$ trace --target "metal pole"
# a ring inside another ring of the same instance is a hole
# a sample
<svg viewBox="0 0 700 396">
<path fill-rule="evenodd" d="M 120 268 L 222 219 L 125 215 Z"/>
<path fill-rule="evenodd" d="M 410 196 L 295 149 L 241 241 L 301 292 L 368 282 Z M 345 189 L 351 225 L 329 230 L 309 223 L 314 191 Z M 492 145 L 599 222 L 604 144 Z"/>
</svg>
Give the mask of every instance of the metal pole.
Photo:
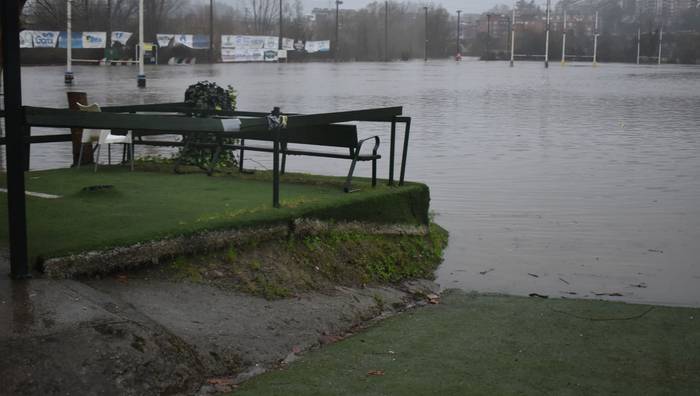
<svg viewBox="0 0 700 396">
<path fill-rule="evenodd" d="M 74 77 L 72 70 L 72 18 L 71 14 L 72 8 L 72 0 L 67 0 L 67 22 L 66 43 L 67 53 L 66 70 L 64 76 L 64 84 L 72 84 Z"/>
<path fill-rule="evenodd" d="M 210 27 L 210 36 L 209 57 L 210 63 L 214 63 L 215 61 L 214 46 L 214 0 L 210 0 Z"/>
<path fill-rule="evenodd" d="M 460 34 L 461 34 L 460 29 L 460 18 L 461 10 L 457 10 L 457 29 L 456 50 L 456 60 L 460 60 L 461 53 L 461 49 Z"/>
<path fill-rule="evenodd" d="M 283 48 L 283 19 L 282 4 L 282 0 L 279 0 L 279 29 L 278 46 L 278 50 L 282 50 Z"/>
<path fill-rule="evenodd" d="M 638 28 L 637 41 L 637 51 L 636 64 L 639 65 L 640 63 L 640 50 L 641 32 L 641 27 Z"/>
<path fill-rule="evenodd" d="M 511 34 L 510 63 L 510 67 L 514 67 L 514 55 L 515 33 L 515 10 L 516 6 L 514 2 L 513 11 L 512 9 L 511 30 Z"/>
<path fill-rule="evenodd" d="M 389 44 L 388 37 L 388 25 L 389 21 L 388 17 L 389 11 L 389 7 L 388 0 L 386 0 L 385 3 L 385 25 L 384 52 L 384 62 L 388 62 L 389 58 L 388 57 L 388 48 Z"/>
<path fill-rule="evenodd" d="M 546 7 L 546 26 L 545 49 L 545 55 L 544 64 L 545 68 L 548 68 L 549 62 L 549 45 L 550 23 L 550 0 L 547 0 Z"/>
<path fill-rule="evenodd" d="M 491 14 L 487 14 L 487 38 L 486 59 L 484 60 L 489 60 L 490 48 L 490 24 Z"/>
<path fill-rule="evenodd" d="M 0 16 L 0 24 L 2 28 L 2 47 L 5 117 L 6 136 L 7 204 L 8 216 L 11 277 L 15 279 L 29 278 L 31 276 L 28 265 L 26 211 L 24 175 L 24 167 L 27 153 L 23 143 L 24 124 L 21 93 L 21 79 L 19 37 L 19 1 L 2 1 Z"/>
<path fill-rule="evenodd" d="M 344 2 L 340 0 L 336 0 L 335 5 L 336 3 L 336 13 L 335 40 L 334 59 L 337 63 L 338 60 L 339 50 L 339 5 L 343 3 Z"/>
<path fill-rule="evenodd" d="M 597 49 L 598 29 L 598 12 L 596 11 L 595 16 L 594 35 L 594 39 L 593 60 L 593 66 L 597 66 Z"/>
<path fill-rule="evenodd" d="M 139 0 L 139 73 L 137 77 L 137 86 L 142 88 L 146 88 L 146 77 L 144 71 L 144 53 L 145 55 L 144 46 L 144 17 L 143 13 L 144 5 L 144 0 Z"/>
<path fill-rule="evenodd" d="M 111 9 L 111 0 L 107 0 L 107 6 L 108 30 L 106 36 L 106 47 L 111 49 L 112 45 L 111 39 L 112 31 L 112 22 L 111 18 L 112 14 Z"/>
<path fill-rule="evenodd" d="M 564 65 L 566 61 L 566 32 L 567 14 L 565 9 L 564 11 L 563 29 L 562 44 L 562 53 L 561 64 Z"/>
<path fill-rule="evenodd" d="M 424 30 L 425 30 L 424 34 L 425 38 L 424 47 L 424 61 L 426 61 L 427 63 L 428 57 L 428 6 L 424 7 L 425 15 Z"/>
<path fill-rule="evenodd" d="M 662 56 L 662 44 L 663 28 L 664 27 L 660 26 L 659 35 L 659 44 L 658 55 L 657 64 L 659 65 L 661 64 Z"/>
</svg>

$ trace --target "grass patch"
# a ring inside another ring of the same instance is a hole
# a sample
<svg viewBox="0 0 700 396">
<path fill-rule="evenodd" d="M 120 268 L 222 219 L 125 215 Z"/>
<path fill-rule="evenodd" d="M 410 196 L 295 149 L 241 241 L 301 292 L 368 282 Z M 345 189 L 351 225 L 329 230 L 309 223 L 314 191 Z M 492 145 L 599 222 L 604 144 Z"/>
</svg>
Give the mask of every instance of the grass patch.
<svg viewBox="0 0 700 396">
<path fill-rule="evenodd" d="M 447 231 L 433 224 L 428 235 L 382 235 L 340 230 L 333 230 L 315 235 L 294 235 L 286 241 L 277 239 L 230 247 L 223 251 L 200 255 L 178 257 L 167 264 L 144 269 L 131 273 L 130 278 L 164 279 L 208 284 L 262 296 L 269 299 L 285 298 L 301 292 L 330 289 L 338 285 L 359 287 L 368 284 L 389 284 L 417 278 L 433 278 L 433 272 L 442 260 L 442 253 L 447 243 Z M 377 301 L 377 305 L 383 305 L 383 301 Z"/>
<path fill-rule="evenodd" d="M 403 188 L 388 187 L 382 182 L 375 188 L 371 188 L 369 181 L 358 177 L 354 184 L 362 190 L 357 193 L 347 194 L 342 192 L 342 178 L 290 174 L 282 176 L 280 209 L 271 208 L 272 185 L 270 172 L 257 172 L 253 175 L 225 174 L 209 177 L 200 172 L 177 175 L 161 164 L 141 164 L 138 170 L 132 173 L 123 167 L 102 166 L 96 173 L 89 167 L 30 172 L 26 173 L 27 190 L 60 195 L 60 199 L 27 198 L 28 235 L 30 256 L 47 258 L 85 251 L 132 245 L 141 242 L 197 233 L 202 231 L 260 226 L 290 222 L 293 218 L 310 217 L 323 219 L 368 221 L 380 223 L 428 223 L 429 194 L 426 185 L 409 183 Z M 0 244 L 8 244 L 7 211 L 0 211 Z M 83 191 L 84 186 L 113 185 L 109 190 Z M 0 194 L 0 205 L 6 205 L 6 194 Z M 0 173 L 0 185 L 5 185 L 5 175 Z"/>
<path fill-rule="evenodd" d="M 613 394 L 678 395 L 697 394 L 700 384 L 700 309 L 646 306 L 602 301 L 541 299 L 467 294 L 455 291 L 443 295 L 441 304 L 402 314 L 382 322 L 369 330 L 307 355 L 285 370 L 271 372 L 255 378 L 236 390 L 235 395 L 541 395 L 609 395 Z M 384 375 L 367 375 L 372 371 L 381 371 Z"/>
</svg>

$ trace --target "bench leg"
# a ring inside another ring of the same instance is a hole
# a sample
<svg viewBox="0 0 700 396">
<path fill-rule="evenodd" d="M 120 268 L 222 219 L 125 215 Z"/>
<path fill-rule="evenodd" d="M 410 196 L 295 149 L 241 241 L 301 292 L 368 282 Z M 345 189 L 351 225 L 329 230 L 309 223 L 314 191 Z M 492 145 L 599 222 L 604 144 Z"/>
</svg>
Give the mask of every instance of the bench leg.
<svg viewBox="0 0 700 396">
<path fill-rule="evenodd" d="M 245 141 L 246 140 L 242 139 L 240 141 L 241 146 L 239 154 L 239 172 L 242 173 L 243 173 L 244 168 L 243 164 L 244 160 L 244 145 Z"/>
<path fill-rule="evenodd" d="M 286 164 L 286 151 L 287 147 L 286 143 L 283 143 L 282 146 L 282 156 L 280 172 L 281 174 L 285 174 Z"/>
<path fill-rule="evenodd" d="M 351 184 L 352 178 L 357 161 L 357 155 L 353 158 L 344 187 L 344 192 L 348 193 L 352 191 L 351 188 Z M 357 152 L 359 155 L 359 150 Z"/>
<path fill-rule="evenodd" d="M 376 187 L 376 183 L 377 167 L 377 161 L 378 160 L 374 159 L 372 161 L 372 187 Z"/>
<path fill-rule="evenodd" d="M 183 144 L 182 152 L 184 153 L 188 152 L 191 140 L 188 135 L 184 135 L 183 138 L 184 146 Z M 178 173 L 177 174 L 181 173 L 179 170 L 180 165 L 182 165 L 182 157 L 178 157 L 176 161 L 173 169 L 174 173 Z"/>
</svg>

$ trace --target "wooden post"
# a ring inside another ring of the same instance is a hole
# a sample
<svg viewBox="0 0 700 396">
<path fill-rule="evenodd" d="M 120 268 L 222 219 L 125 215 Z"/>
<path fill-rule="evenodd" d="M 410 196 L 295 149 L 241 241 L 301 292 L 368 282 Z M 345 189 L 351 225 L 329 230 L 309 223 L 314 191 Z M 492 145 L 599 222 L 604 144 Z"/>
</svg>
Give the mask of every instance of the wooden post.
<svg viewBox="0 0 700 396">
<path fill-rule="evenodd" d="M 71 166 L 75 167 L 78 165 L 78 161 L 81 145 L 81 141 L 83 130 L 82 128 L 71 128 L 72 140 L 72 147 L 73 161 Z M 87 105 L 87 97 L 85 92 L 67 92 L 67 97 L 69 109 L 75 111 L 79 111 L 77 103 L 83 105 Z M 86 143 L 83 152 L 82 163 L 79 165 L 93 164 L 94 162 L 91 143 Z"/>
</svg>

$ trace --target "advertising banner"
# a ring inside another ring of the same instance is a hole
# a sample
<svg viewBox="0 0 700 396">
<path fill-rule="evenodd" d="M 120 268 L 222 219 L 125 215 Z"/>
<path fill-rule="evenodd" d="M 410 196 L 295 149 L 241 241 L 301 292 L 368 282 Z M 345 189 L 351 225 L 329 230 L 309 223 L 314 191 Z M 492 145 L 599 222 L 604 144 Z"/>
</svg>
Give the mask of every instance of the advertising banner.
<svg viewBox="0 0 700 396">
<path fill-rule="evenodd" d="M 36 48 L 55 48 L 57 44 L 59 35 L 59 31 L 33 31 L 33 46 Z"/>
<path fill-rule="evenodd" d="M 169 46 L 172 40 L 174 39 L 175 35 L 173 34 L 157 34 L 156 36 L 159 47 L 165 47 Z"/>
<path fill-rule="evenodd" d="M 321 41 L 307 41 L 305 44 L 305 48 L 307 53 L 323 52 L 329 52 L 330 50 L 330 41 L 328 40 L 325 40 Z"/>
<path fill-rule="evenodd" d="M 126 45 L 127 41 L 131 38 L 132 34 L 131 32 L 115 31 L 111 33 L 111 41 L 113 46 L 116 42 L 122 45 Z"/>
<path fill-rule="evenodd" d="M 265 43 L 263 48 L 268 49 L 278 49 L 279 39 L 278 37 L 272 36 L 265 36 Z"/>
<path fill-rule="evenodd" d="M 293 50 L 295 49 L 294 44 L 294 39 L 287 38 L 283 38 L 282 47 L 283 50 Z"/>
<path fill-rule="evenodd" d="M 72 32 L 72 36 L 71 43 L 72 48 L 83 48 L 83 34 L 80 32 Z M 58 48 L 67 48 L 67 39 L 66 41 L 67 33 L 65 32 L 60 32 L 58 40 Z"/>
<path fill-rule="evenodd" d="M 193 38 L 193 47 L 191 48 L 200 49 L 208 49 L 209 47 L 209 36 L 207 35 L 194 35 Z"/>
<path fill-rule="evenodd" d="M 278 61 L 278 50 L 271 49 L 222 49 L 221 52 L 222 62 L 274 62 Z"/>
<path fill-rule="evenodd" d="M 32 48 L 33 46 L 33 33 L 35 32 L 26 30 L 25 31 L 21 31 L 19 34 L 19 44 L 20 48 Z"/>
<path fill-rule="evenodd" d="M 175 35 L 174 45 L 182 45 L 191 48 L 193 48 L 193 35 L 189 34 L 177 34 L 179 35 Z"/>
<path fill-rule="evenodd" d="M 82 48 L 105 48 L 106 44 L 106 32 L 82 32 Z"/>
</svg>

